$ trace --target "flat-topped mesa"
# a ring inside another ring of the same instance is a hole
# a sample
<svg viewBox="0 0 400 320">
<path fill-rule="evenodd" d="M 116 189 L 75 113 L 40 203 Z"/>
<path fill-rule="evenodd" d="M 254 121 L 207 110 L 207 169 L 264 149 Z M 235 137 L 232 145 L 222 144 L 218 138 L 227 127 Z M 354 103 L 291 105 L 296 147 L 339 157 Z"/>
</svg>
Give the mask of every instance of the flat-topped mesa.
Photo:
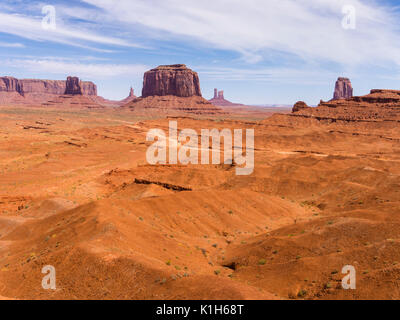
<svg viewBox="0 0 400 320">
<path fill-rule="evenodd" d="M 169 96 L 185 97 L 202 96 L 200 87 L 200 83 L 198 74 L 187 67 L 183 64 L 179 64 L 175 65 L 170 65 L 160 66 L 145 73 L 144 78 L 142 94 L 142 98 L 153 96 Z"/>
<path fill-rule="evenodd" d="M 353 90 L 352 85 L 350 79 L 342 77 L 339 77 L 337 81 L 336 82 L 333 100 L 335 100 L 348 99 L 353 97 Z"/>
<path fill-rule="evenodd" d="M 64 95 L 67 90 L 67 81 L 63 80 L 52 80 L 30 79 L 18 79 L 11 77 L 0 77 L 0 92 L 14 92 L 18 93 L 23 96 L 28 95 Z M 80 85 L 81 89 L 83 95 L 92 96 L 97 96 L 97 86 L 92 82 L 80 81 Z"/>
</svg>

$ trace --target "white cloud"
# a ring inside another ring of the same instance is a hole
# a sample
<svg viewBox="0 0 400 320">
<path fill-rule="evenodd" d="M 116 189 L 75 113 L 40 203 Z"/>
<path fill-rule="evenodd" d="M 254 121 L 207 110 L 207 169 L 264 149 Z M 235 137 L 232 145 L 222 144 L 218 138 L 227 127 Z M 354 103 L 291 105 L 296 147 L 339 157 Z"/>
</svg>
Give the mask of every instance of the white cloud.
<svg viewBox="0 0 400 320">
<path fill-rule="evenodd" d="M 137 64 L 130 64 L 126 65 L 118 64 L 92 63 L 82 62 L 86 60 L 84 59 L 80 62 L 74 62 L 67 58 L 63 61 L 62 58 L 54 59 L 37 59 L 7 59 L 2 61 L 2 65 L 23 70 L 37 74 L 45 74 L 58 75 L 65 78 L 68 75 L 73 75 L 78 76 L 83 79 L 94 79 L 92 80 L 124 76 L 141 77 L 145 71 L 149 69 L 148 66 Z"/>
<path fill-rule="evenodd" d="M 103 13 L 109 15 L 110 20 L 122 22 L 136 28 L 140 26 L 148 29 L 148 35 L 155 37 L 154 31 L 158 31 L 158 37 L 165 39 L 176 39 L 204 44 L 214 48 L 233 50 L 240 53 L 245 60 L 255 63 L 273 51 L 294 55 L 308 61 L 312 60 L 317 61 L 321 60 L 350 65 L 368 63 L 393 63 L 400 64 L 400 40 L 396 30 L 398 23 L 395 14 L 376 1 L 346 0 L 246 0 L 185 0 L 184 4 L 179 0 L 119 0 L 117 6 L 114 0 L 82 0 L 85 2 L 103 9 Z M 356 8 L 357 26 L 355 30 L 342 29 L 343 5 L 352 5 Z"/>
<path fill-rule="evenodd" d="M 66 44 L 105 52 L 111 52 L 110 50 L 92 47 L 86 43 L 125 47 L 141 47 L 139 45 L 120 38 L 106 36 L 81 28 L 75 27 L 62 23 L 62 21 L 57 21 L 57 26 L 55 30 L 43 30 L 41 18 L 34 18 L 18 14 L 4 13 L 0 13 L 0 32 L 14 35 L 28 39 L 38 41 L 47 41 Z"/>
<path fill-rule="evenodd" d="M 25 48 L 25 45 L 24 45 L 20 43 L 12 43 L 0 42 L 0 47 L 11 48 Z"/>
</svg>

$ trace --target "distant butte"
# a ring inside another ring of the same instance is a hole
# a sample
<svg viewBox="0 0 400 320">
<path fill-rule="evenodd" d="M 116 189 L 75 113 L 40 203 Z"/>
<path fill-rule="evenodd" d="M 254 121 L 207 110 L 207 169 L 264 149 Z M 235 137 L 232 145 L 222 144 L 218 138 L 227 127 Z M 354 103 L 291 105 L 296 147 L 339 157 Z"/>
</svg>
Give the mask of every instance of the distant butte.
<svg viewBox="0 0 400 320">
<path fill-rule="evenodd" d="M 137 98 L 134 93 L 134 90 L 131 86 L 129 96 L 120 102 L 120 104 L 121 106 L 127 104 L 131 102 Z"/>
<path fill-rule="evenodd" d="M 353 97 L 353 90 L 352 85 L 350 79 L 342 77 L 339 77 L 336 83 L 335 88 L 333 100 L 335 100 L 348 99 Z"/>
<path fill-rule="evenodd" d="M 233 106 L 244 106 L 242 105 L 233 103 L 225 99 L 224 95 L 224 91 L 218 91 L 218 89 L 216 87 L 214 90 L 214 95 L 213 99 L 210 99 L 209 102 L 216 106 L 228 106 L 226 107 Z"/>
</svg>

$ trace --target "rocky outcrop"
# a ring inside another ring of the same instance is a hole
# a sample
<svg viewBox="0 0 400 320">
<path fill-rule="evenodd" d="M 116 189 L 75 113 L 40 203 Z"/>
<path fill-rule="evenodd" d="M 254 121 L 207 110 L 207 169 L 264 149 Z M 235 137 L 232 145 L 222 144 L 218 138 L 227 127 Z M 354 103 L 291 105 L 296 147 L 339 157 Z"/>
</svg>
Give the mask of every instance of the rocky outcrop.
<svg viewBox="0 0 400 320">
<path fill-rule="evenodd" d="M 356 122 L 361 123 L 383 122 L 388 123 L 400 123 L 400 91 L 396 90 L 381 90 L 375 89 L 369 94 L 364 96 L 348 98 L 349 99 L 334 100 L 327 102 L 321 102 L 317 108 L 304 108 L 303 104 L 299 103 L 297 107 L 298 111 L 292 114 L 293 116 L 312 119 L 322 121 L 328 123 L 352 123 Z"/>
<path fill-rule="evenodd" d="M 83 95 L 80 81 L 78 77 L 68 77 L 66 83 L 66 89 L 65 94 L 68 95 Z"/>
<path fill-rule="evenodd" d="M 202 96 L 200 86 L 199 78 L 197 73 L 191 70 L 181 63 L 176 65 L 160 66 L 145 73 L 143 85 L 142 96 L 144 98 L 152 96 L 169 96 L 185 97 Z"/>
<path fill-rule="evenodd" d="M 293 113 L 299 112 L 299 111 L 310 108 L 306 103 L 302 101 L 298 101 L 294 106 L 292 110 Z"/>
<path fill-rule="evenodd" d="M 336 83 L 335 88 L 333 100 L 348 99 L 353 97 L 353 90 L 352 85 L 350 79 L 341 77 L 339 77 Z"/>
</svg>

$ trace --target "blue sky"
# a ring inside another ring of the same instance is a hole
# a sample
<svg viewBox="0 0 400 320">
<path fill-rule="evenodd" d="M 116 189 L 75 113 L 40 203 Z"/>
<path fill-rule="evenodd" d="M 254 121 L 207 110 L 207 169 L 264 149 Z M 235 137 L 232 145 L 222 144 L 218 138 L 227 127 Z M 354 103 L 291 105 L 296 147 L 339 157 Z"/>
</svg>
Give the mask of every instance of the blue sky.
<svg viewBox="0 0 400 320">
<path fill-rule="evenodd" d="M 338 76 L 346 76 L 351 78 L 356 95 L 363 95 L 373 88 L 385 88 L 400 89 L 400 23 L 398 1 L 340 0 L 119 0 L 91 0 L 47 1 L 0 0 L 0 52 L 1 74 L 24 78 L 63 79 L 70 75 L 93 81 L 98 85 L 100 95 L 110 99 L 122 99 L 128 95 L 131 85 L 140 96 L 143 74 L 146 70 L 162 64 L 184 63 L 199 73 L 204 97 L 211 98 L 215 87 L 225 90 L 225 97 L 232 101 L 250 104 L 292 104 L 299 100 L 303 100 L 310 104 L 317 104 L 320 99 L 332 99 L 334 84 Z M 55 10 L 56 29 L 43 28 L 42 21 L 49 11 L 42 11 L 44 6 L 53 6 Z M 343 28 L 343 20 L 349 11 L 342 11 L 349 6 L 355 10 L 355 29 Z"/>
</svg>

